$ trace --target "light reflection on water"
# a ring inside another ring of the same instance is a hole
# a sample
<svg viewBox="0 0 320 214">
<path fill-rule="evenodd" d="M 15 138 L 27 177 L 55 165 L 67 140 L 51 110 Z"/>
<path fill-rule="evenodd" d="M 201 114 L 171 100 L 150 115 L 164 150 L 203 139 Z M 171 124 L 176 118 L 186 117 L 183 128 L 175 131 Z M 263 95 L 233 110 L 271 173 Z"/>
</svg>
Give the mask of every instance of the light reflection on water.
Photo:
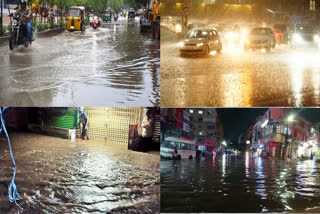
<svg viewBox="0 0 320 214">
<path fill-rule="evenodd" d="M 193 160 L 183 160 L 179 161 L 161 160 L 161 211 L 164 212 L 320 212 L 320 164 L 313 161 L 287 161 L 275 159 L 264 159 L 260 157 L 251 157 L 249 153 L 235 157 L 228 155 L 218 156 L 216 160 L 209 159 L 198 162 Z M 187 202 L 183 199 L 188 196 L 190 200 Z M 172 168 L 172 162 L 174 162 L 174 171 Z M 192 195 L 195 191 L 198 194 Z"/>
</svg>

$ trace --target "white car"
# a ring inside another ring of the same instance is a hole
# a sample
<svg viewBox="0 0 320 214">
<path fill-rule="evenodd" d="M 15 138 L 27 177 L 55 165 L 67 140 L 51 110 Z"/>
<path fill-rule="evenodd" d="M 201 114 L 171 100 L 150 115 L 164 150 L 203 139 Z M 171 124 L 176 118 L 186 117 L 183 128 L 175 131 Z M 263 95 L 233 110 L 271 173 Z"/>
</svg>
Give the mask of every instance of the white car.
<svg viewBox="0 0 320 214">
<path fill-rule="evenodd" d="M 183 42 L 181 42 L 178 44 L 180 48 L 180 53 L 181 55 L 192 54 L 192 55 L 197 54 L 203 54 L 207 55 L 212 51 L 217 51 L 219 54 L 222 50 L 222 46 L 218 32 L 214 30 L 208 29 L 194 29 L 189 32 L 185 38 Z"/>
<path fill-rule="evenodd" d="M 272 30 L 270 29 L 272 28 L 253 28 L 245 41 L 244 46 L 244 50 L 246 50 L 253 49 L 251 50 L 258 49 L 266 49 L 266 51 L 270 51 L 272 49 L 270 48 L 275 48 L 276 41 Z"/>
</svg>

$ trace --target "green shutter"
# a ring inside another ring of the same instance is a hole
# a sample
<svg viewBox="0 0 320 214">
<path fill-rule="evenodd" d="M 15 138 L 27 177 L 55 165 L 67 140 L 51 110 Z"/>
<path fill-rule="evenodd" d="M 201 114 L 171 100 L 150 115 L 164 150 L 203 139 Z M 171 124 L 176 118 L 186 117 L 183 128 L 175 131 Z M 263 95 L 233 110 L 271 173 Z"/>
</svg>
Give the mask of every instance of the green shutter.
<svg viewBox="0 0 320 214">
<path fill-rule="evenodd" d="M 54 127 L 58 128 L 73 129 L 76 124 L 75 125 L 75 120 L 77 111 L 74 109 L 69 109 L 67 113 L 63 116 L 55 117 L 50 120 L 46 121 L 44 121 L 44 126 Z M 77 120 L 78 122 L 78 117 Z"/>
</svg>

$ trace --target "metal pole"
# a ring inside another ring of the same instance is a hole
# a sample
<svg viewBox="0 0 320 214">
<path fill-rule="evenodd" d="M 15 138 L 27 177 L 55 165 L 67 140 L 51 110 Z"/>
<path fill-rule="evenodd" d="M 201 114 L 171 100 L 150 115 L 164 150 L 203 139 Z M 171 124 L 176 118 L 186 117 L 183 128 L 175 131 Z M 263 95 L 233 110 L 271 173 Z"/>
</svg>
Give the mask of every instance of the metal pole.
<svg viewBox="0 0 320 214">
<path fill-rule="evenodd" d="M 1 14 L 0 27 L 1 34 L 2 34 L 3 20 L 3 1 L 5 0 L 1 0 Z"/>
</svg>

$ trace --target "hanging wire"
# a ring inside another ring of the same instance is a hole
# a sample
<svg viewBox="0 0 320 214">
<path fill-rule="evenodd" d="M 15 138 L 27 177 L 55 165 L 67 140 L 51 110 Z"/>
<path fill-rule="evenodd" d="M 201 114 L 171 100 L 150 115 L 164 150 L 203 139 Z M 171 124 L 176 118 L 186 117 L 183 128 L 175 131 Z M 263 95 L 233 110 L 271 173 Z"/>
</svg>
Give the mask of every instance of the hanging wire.
<svg viewBox="0 0 320 214">
<path fill-rule="evenodd" d="M 3 117 L 3 112 L 8 108 L 6 107 L 0 107 L 0 120 L 1 118 L 0 133 L 1 133 L 3 129 L 8 141 L 9 149 L 12 161 L 14 166 L 13 175 L 12 179 L 8 187 L 8 191 L 9 201 L 11 202 L 15 202 L 17 206 L 19 206 L 17 202 L 17 200 L 20 200 L 21 198 L 19 194 L 16 186 L 14 182 L 15 181 L 16 171 L 16 165 L 12 151 L 10 140 L 6 129 Z"/>
</svg>

